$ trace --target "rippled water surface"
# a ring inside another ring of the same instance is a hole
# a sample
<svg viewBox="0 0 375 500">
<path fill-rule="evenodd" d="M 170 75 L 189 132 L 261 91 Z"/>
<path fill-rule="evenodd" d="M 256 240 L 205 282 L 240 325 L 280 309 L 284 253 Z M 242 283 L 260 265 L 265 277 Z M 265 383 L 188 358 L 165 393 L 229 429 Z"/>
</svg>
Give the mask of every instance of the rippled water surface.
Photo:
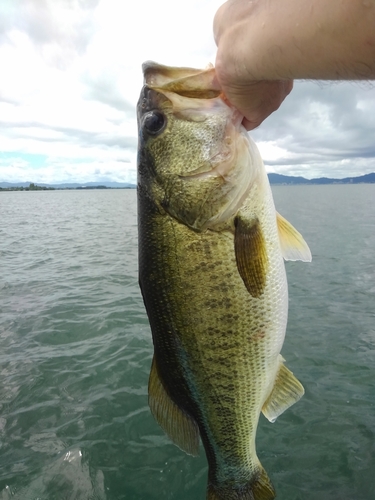
<svg viewBox="0 0 375 500">
<path fill-rule="evenodd" d="M 190 458 L 169 442 L 150 414 L 147 403 L 147 382 L 152 353 L 150 330 L 137 283 L 136 193 L 132 190 L 5 192 L 0 195 L 0 500 L 92 500 L 205 499 L 207 467 L 203 449 L 199 458 Z M 272 425 L 261 416 L 257 440 L 258 454 L 273 482 L 280 500 L 373 500 L 375 494 L 375 185 L 351 186 L 284 186 L 273 188 L 276 206 L 305 236 L 313 253 L 313 263 L 287 263 L 290 297 L 289 323 L 283 354 L 292 370 L 305 386 L 306 395 Z"/>
</svg>

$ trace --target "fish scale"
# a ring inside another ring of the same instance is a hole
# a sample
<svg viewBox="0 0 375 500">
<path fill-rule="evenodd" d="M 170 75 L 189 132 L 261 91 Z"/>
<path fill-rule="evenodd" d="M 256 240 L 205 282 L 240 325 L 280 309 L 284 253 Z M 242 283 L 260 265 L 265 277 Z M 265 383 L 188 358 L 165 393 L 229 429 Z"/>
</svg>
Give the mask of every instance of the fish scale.
<svg viewBox="0 0 375 500">
<path fill-rule="evenodd" d="M 233 273 L 236 266 L 235 259 L 226 258 L 230 250 L 233 255 L 233 244 L 219 233 L 195 234 L 195 252 L 186 253 L 189 228 L 172 220 L 165 220 L 167 228 L 163 228 L 159 221 L 155 221 L 159 229 L 155 234 L 156 238 L 164 241 L 154 244 L 164 250 L 155 254 L 143 257 L 153 271 L 153 283 L 168 282 L 168 287 L 163 294 L 152 293 L 153 303 L 147 308 L 159 312 L 157 319 L 153 317 L 156 357 L 162 378 L 179 380 L 181 376 L 178 369 L 171 375 L 170 370 L 170 359 L 172 355 L 178 358 L 180 354 L 176 352 L 174 334 L 178 338 L 184 351 L 189 353 L 189 366 L 190 370 L 188 384 L 196 394 L 189 395 L 195 403 L 204 405 L 206 410 L 200 417 L 205 425 L 206 414 L 215 413 L 219 426 L 215 443 L 220 437 L 228 446 L 230 452 L 233 447 L 233 425 L 238 426 L 235 436 L 237 441 L 244 443 L 244 439 L 248 434 L 248 425 L 244 434 L 237 418 L 232 416 L 233 410 L 237 414 L 252 420 L 250 401 L 254 398 L 253 393 L 260 390 L 259 384 L 254 388 L 247 383 L 257 370 L 257 365 L 263 361 L 258 359 L 255 368 L 250 361 L 258 351 L 256 344 L 249 341 L 253 331 L 257 332 L 258 327 L 257 323 L 249 325 L 247 319 L 241 312 L 250 306 L 248 293 L 240 280 L 238 273 Z M 237 293 L 236 300 L 229 298 L 227 304 L 223 303 L 221 289 L 221 280 L 232 290 L 241 285 L 242 293 Z M 168 387 L 172 397 L 176 400 L 185 397 L 180 384 L 169 382 Z M 185 261 L 183 268 L 176 270 L 173 264 L 179 255 L 188 255 L 192 262 L 191 268 Z M 195 271 L 195 262 L 201 262 L 208 259 L 215 267 L 201 266 L 199 273 Z M 211 308 L 202 308 L 201 301 L 204 296 L 210 297 Z M 229 385 L 242 388 L 241 392 L 228 390 Z M 225 316 L 229 308 L 237 320 Z M 250 454 L 249 446 L 242 446 L 245 456 Z M 172 266 L 165 266 L 165 255 L 170 255 L 169 261 Z M 223 239 L 225 244 L 213 243 L 212 239 Z M 151 288 L 150 283 L 142 282 L 142 288 Z M 156 269 L 163 269 L 159 277 Z M 245 348 L 248 342 L 251 353 Z M 258 314 L 259 319 L 263 321 L 262 314 Z M 164 374 L 166 366 L 169 372 Z M 221 260 L 221 265 L 214 265 Z M 144 274 L 149 274 L 146 267 Z M 181 309 L 181 302 L 186 306 Z M 168 332 L 164 331 L 167 324 Z M 214 251 L 216 258 L 212 259 Z"/>
</svg>

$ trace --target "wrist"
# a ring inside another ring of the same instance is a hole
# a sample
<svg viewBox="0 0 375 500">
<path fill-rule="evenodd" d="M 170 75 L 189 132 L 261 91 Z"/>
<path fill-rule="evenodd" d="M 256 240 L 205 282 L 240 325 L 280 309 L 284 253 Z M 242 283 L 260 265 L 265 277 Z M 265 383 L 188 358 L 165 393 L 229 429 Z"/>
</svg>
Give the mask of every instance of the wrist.
<svg viewBox="0 0 375 500">
<path fill-rule="evenodd" d="M 286 79 L 352 79 L 373 78 L 375 74 L 375 0 L 364 2 L 357 0 L 316 0 L 312 2 L 308 0 L 272 0 L 268 2 L 255 1 L 250 4 L 236 1 L 229 2 L 226 9 L 221 13 L 220 26 L 217 30 L 218 36 L 217 72 L 222 83 L 232 83 L 235 79 L 238 87 L 244 86 L 250 81 Z"/>
</svg>

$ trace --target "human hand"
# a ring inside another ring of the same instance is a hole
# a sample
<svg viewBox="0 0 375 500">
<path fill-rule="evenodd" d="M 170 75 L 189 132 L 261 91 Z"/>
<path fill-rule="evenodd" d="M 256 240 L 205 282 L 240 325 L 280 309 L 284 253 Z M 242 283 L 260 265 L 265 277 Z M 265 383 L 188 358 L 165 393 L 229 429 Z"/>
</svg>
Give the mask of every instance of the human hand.
<svg viewBox="0 0 375 500">
<path fill-rule="evenodd" d="M 246 66 L 246 56 L 239 50 L 241 46 L 237 39 L 244 27 L 243 23 L 256 7 L 256 3 L 232 1 L 222 5 L 217 12 L 214 21 L 214 35 L 218 48 L 215 67 L 218 80 L 228 101 L 238 109 L 244 116 L 243 124 L 248 131 L 257 127 L 272 113 L 277 110 L 283 101 L 293 88 L 293 80 L 256 80 Z"/>
<path fill-rule="evenodd" d="M 293 80 L 261 81 L 249 81 L 241 85 L 236 81 L 233 81 L 229 78 L 216 67 L 216 74 L 225 95 L 229 102 L 244 115 L 243 124 L 245 128 L 249 131 L 257 127 L 271 114 L 278 109 L 282 102 L 291 91 L 293 87 Z"/>
<path fill-rule="evenodd" d="M 228 100 L 245 115 L 244 124 L 249 130 L 256 127 L 268 116 L 279 107 L 292 88 L 292 79 L 325 80 L 352 80 L 375 79 L 375 0 L 267 0 L 228 0 L 217 11 L 214 21 L 214 36 L 218 47 L 215 67 L 217 77 Z"/>
</svg>

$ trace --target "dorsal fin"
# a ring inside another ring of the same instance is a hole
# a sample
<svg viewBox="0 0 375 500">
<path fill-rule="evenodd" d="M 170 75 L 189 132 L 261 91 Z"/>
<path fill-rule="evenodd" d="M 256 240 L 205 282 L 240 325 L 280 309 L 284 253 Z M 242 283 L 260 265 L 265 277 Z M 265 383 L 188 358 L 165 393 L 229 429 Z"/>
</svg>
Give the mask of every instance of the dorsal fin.
<svg viewBox="0 0 375 500">
<path fill-rule="evenodd" d="M 172 400 L 166 391 L 160 379 L 157 369 L 156 362 L 154 357 L 152 363 L 149 381 L 149 405 L 152 413 L 158 423 L 174 443 L 181 449 L 190 455 L 197 456 L 199 453 L 199 431 L 196 422 L 187 414 L 178 407 Z"/>
<path fill-rule="evenodd" d="M 286 260 L 294 261 L 299 260 L 306 262 L 311 262 L 312 259 L 311 252 L 306 242 L 301 234 L 283 217 L 278 213 L 276 213 L 277 217 L 277 224 L 280 242 L 283 258 Z"/>
</svg>

